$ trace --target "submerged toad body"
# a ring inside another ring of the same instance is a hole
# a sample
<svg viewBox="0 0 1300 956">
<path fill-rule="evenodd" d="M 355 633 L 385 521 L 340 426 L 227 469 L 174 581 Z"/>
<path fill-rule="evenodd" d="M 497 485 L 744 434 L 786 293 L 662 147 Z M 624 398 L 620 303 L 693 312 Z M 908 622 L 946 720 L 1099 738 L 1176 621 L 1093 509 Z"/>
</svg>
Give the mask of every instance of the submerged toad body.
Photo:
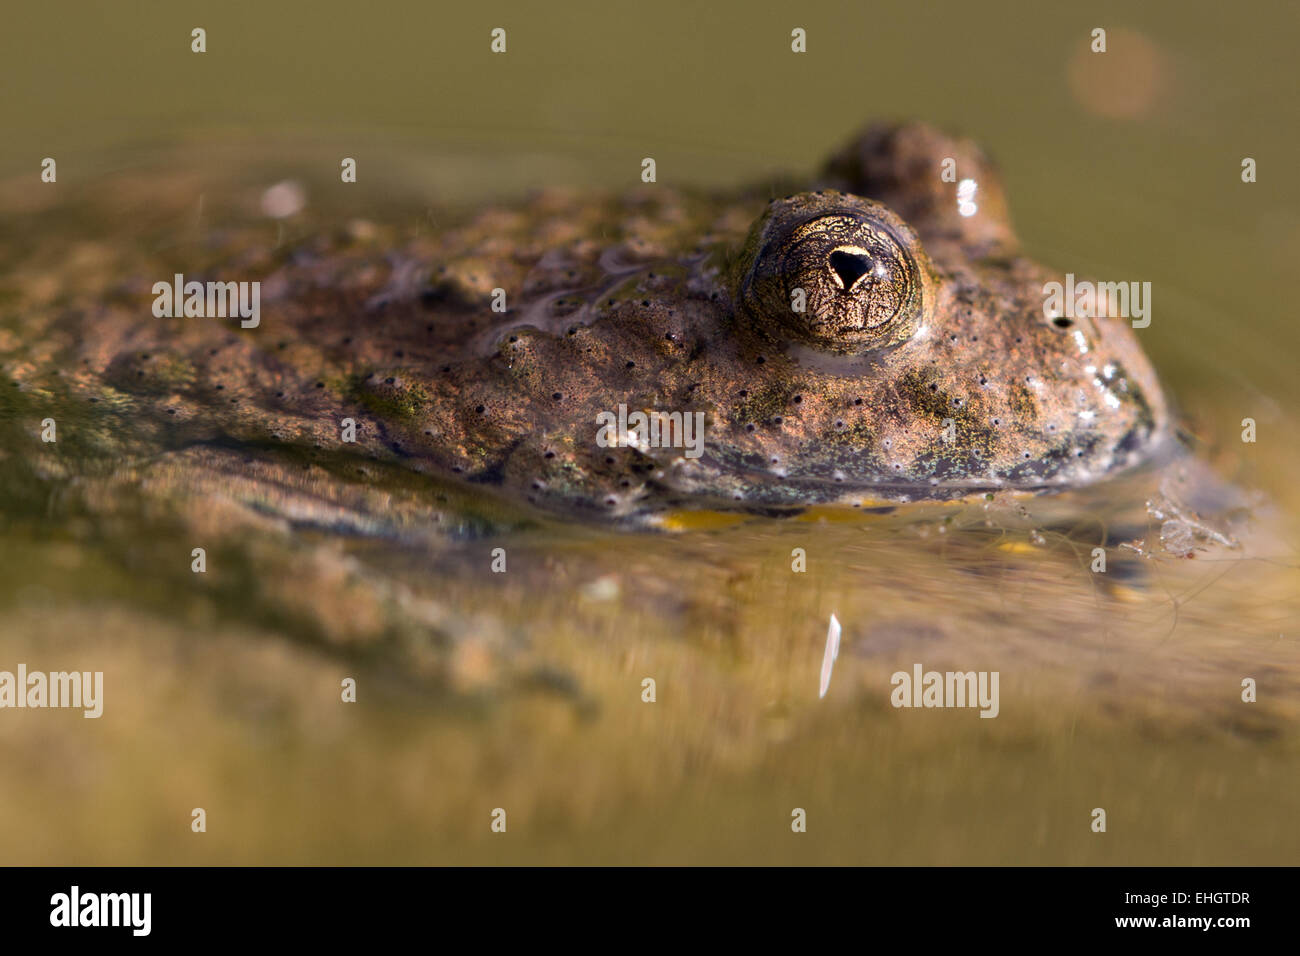
<svg viewBox="0 0 1300 956">
<path fill-rule="evenodd" d="M 434 231 L 366 224 L 265 250 L 233 226 L 209 242 L 200 263 L 176 252 L 167 263 L 188 280 L 260 280 L 261 324 L 247 331 L 222 318 L 155 319 L 135 301 L 135 319 L 111 320 L 129 307 L 118 301 L 86 315 L 75 344 L 84 384 L 105 384 L 179 440 L 330 447 L 402 462 L 413 469 L 495 484 L 542 505 L 622 516 L 699 502 L 763 508 L 826 502 L 907 501 L 1007 489 L 1042 491 L 1089 483 L 1143 461 L 1168 433 L 1166 407 L 1152 370 L 1125 319 L 1048 317 L 1043 284 L 1062 277 L 1018 254 L 997 174 L 975 145 L 911 124 L 871 128 L 833 158 L 810 188 L 774 201 L 762 194 L 689 195 L 658 184 L 618 198 L 546 192 L 521 207 L 491 209 Z M 948 157 L 970 190 L 940 176 Z"/>
</svg>

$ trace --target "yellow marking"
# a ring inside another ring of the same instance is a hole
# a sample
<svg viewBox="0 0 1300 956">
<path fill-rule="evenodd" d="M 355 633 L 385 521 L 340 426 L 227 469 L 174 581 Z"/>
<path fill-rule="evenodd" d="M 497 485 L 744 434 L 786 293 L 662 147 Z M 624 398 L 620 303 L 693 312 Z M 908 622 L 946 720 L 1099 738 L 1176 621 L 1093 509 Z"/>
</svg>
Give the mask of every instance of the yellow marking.
<svg viewBox="0 0 1300 956">
<path fill-rule="evenodd" d="M 1129 604 L 1145 603 L 1146 598 L 1145 594 L 1141 591 L 1123 584 L 1111 583 L 1108 588 L 1109 596 L 1118 601 Z"/>
<path fill-rule="evenodd" d="M 859 509 L 844 505 L 836 506 L 823 505 L 810 507 L 796 516 L 792 520 L 803 522 L 821 522 L 851 524 L 860 522 L 865 518 L 881 518 L 887 516 L 863 511 Z M 884 507 L 895 507 L 898 503 L 882 502 L 862 503 L 864 508 Z"/>
<path fill-rule="evenodd" d="M 649 523 L 666 531 L 677 532 L 711 530 L 734 526 L 747 520 L 750 516 L 742 514 L 712 511 L 687 511 L 683 510 L 664 513 L 650 517 Z"/>
<path fill-rule="evenodd" d="M 1019 540 L 1004 540 L 997 545 L 996 549 L 1017 554 L 1040 554 L 1042 549 L 1038 546 L 1034 545 L 1027 541 Z"/>
</svg>

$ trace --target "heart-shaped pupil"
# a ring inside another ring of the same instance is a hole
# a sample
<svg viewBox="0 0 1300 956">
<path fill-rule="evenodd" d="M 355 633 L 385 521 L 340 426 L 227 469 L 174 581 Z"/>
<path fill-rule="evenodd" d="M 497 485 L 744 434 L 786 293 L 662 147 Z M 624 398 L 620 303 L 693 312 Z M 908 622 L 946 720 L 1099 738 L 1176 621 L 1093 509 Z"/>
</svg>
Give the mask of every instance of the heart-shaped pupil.
<svg viewBox="0 0 1300 956">
<path fill-rule="evenodd" d="M 872 266 L 872 260 L 866 255 L 861 253 L 842 250 L 834 250 L 829 257 L 830 268 L 836 273 L 840 280 L 844 291 L 848 292 L 859 279 L 870 271 Z"/>
</svg>

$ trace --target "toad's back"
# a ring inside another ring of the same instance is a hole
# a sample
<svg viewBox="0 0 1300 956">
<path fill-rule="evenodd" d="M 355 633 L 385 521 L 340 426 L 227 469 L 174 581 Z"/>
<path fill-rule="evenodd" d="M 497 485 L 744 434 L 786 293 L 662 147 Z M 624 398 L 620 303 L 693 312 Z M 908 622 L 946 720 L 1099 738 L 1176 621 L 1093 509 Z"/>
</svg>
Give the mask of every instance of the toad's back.
<svg viewBox="0 0 1300 956">
<path fill-rule="evenodd" d="M 873 128 L 832 159 L 809 189 L 772 202 L 760 194 L 696 195 L 653 184 L 625 197 L 551 191 L 515 208 L 491 208 L 438 230 L 359 222 L 272 244 L 264 222 L 237 219 L 209 232 L 203 244 L 163 254 L 151 272 L 136 262 L 115 263 L 97 293 L 44 312 L 43 345 L 15 373 L 34 384 L 57 369 L 76 396 L 129 410 L 143 439 L 326 447 L 404 461 L 411 468 L 504 485 L 511 493 L 548 505 L 622 516 L 685 503 L 723 501 L 761 507 L 844 500 L 937 498 L 995 489 L 1045 490 L 1087 483 L 1142 461 L 1167 435 L 1167 415 L 1158 382 L 1125 319 L 1055 315 L 1044 306 L 1046 283 L 1063 278 L 1018 254 L 996 173 L 976 147 L 919 125 Z M 177 273 L 188 282 L 259 282 L 261 312 L 255 328 L 216 317 L 156 318 L 149 291 Z M 944 160 L 952 157 L 965 186 L 944 180 Z"/>
</svg>

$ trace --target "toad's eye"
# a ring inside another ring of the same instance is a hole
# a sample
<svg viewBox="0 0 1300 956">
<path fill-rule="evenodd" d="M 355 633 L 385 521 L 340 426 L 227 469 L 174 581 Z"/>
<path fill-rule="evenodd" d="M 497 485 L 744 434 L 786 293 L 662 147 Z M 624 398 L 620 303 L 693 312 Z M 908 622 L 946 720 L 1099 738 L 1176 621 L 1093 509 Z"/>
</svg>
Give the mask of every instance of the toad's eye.
<svg viewBox="0 0 1300 956">
<path fill-rule="evenodd" d="M 805 193 L 774 203 L 753 229 L 736 269 L 737 299 L 746 317 L 792 337 L 833 352 L 854 353 L 899 343 L 911 338 L 923 321 L 930 302 L 928 269 L 917 238 L 899 218 L 880 204 L 847 195 Z"/>
</svg>

